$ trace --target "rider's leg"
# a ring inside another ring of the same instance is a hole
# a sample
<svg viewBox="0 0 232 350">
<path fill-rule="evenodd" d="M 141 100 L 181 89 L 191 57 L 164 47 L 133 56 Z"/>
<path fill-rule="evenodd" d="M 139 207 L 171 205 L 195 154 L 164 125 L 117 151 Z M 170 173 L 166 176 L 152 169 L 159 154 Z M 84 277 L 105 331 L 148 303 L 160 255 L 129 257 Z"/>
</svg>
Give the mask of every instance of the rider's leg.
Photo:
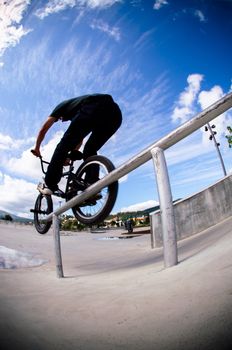
<svg viewBox="0 0 232 350">
<path fill-rule="evenodd" d="M 79 143 L 92 131 L 90 122 L 78 114 L 73 120 L 57 146 L 54 152 L 46 173 L 45 182 L 49 189 L 54 191 L 58 188 L 58 184 L 60 180 L 62 175 L 62 171 L 65 160 L 69 151 L 73 150 L 76 146 Z"/>
<path fill-rule="evenodd" d="M 83 151 L 83 155 L 84 159 L 88 158 L 89 156 L 97 154 L 97 152 L 110 138 L 118 129 L 122 122 L 122 115 L 120 109 L 116 103 L 112 103 L 106 106 L 103 106 L 103 108 L 98 110 L 96 118 L 97 120 L 97 124 L 96 121 L 93 127 L 91 135 L 86 143 Z"/>
<path fill-rule="evenodd" d="M 85 159 L 92 155 L 96 155 L 98 150 L 102 147 L 117 130 L 120 126 L 122 121 L 122 117 L 121 112 L 119 108 L 115 103 L 111 103 L 108 107 L 101 111 L 101 117 L 99 114 L 98 123 L 94 128 L 88 140 L 85 145 L 83 152 L 83 157 Z M 93 183 L 97 181 L 99 176 L 99 165 L 93 165 L 90 167 L 88 167 L 88 172 L 85 179 L 89 183 Z"/>
</svg>

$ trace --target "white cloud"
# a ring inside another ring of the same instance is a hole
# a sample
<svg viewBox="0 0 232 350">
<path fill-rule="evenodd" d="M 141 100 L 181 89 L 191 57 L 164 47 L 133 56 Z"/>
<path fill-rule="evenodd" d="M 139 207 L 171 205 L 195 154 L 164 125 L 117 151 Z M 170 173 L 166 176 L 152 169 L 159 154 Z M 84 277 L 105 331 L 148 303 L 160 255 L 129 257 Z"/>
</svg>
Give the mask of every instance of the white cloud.
<svg viewBox="0 0 232 350">
<path fill-rule="evenodd" d="M 153 28 L 149 30 L 144 32 L 138 39 L 133 46 L 137 51 L 142 50 L 143 50 L 144 46 L 148 43 L 149 43 L 150 37 L 153 33 L 154 35 L 155 28 Z"/>
<path fill-rule="evenodd" d="M 43 175 L 41 170 L 39 158 L 37 158 L 31 154 L 30 149 L 25 150 L 22 154 L 20 158 L 13 157 L 9 159 L 5 164 L 5 168 L 10 172 L 18 175 L 22 175 L 28 178 L 30 178 L 36 181 L 39 181 Z M 44 159 L 48 161 L 50 160 L 55 148 L 57 144 L 60 140 L 63 132 L 57 132 L 52 137 L 49 142 L 43 144 L 41 148 L 41 153 Z"/>
<path fill-rule="evenodd" d="M 228 92 L 232 92 L 232 78 L 231 80 L 231 84 Z"/>
<path fill-rule="evenodd" d="M 198 94 L 200 89 L 201 82 L 203 79 L 203 75 L 199 74 L 190 74 L 187 79 L 188 85 L 185 89 L 180 95 L 175 107 L 172 115 L 172 119 L 174 122 L 179 121 L 182 123 L 189 119 L 194 113 L 193 105 Z"/>
<path fill-rule="evenodd" d="M 6 152 L 5 158 L 1 165 L 4 170 L 0 171 L 0 209 L 25 217 L 32 217 L 30 210 L 33 206 L 38 193 L 37 190 L 37 183 L 43 180 L 44 175 L 42 172 L 39 158 L 32 155 L 30 151 L 31 147 L 30 148 L 22 152 L 21 156 L 17 158 L 16 157 L 10 158 L 8 153 L 8 160 Z M 41 153 L 45 161 L 50 161 L 55 148 L 57 144 L 60 140 L 63 134 L 63 131 L 58 131 L 53 135 L 49 141 L 42 144 L 41 149 Z M 54 209 L 60 205 L 60 199 L 53 198 Z M 64 190 L 66 182 L 63 178 L 58 186 Z M 34 183 L 30 181 L 34 181 Z"/>
<path fill-rule="evenodd" d="M 189 85 L 185 90 L 180 96 L 180 103 L 183 105 L 190 105 L 193 103 L 197 93 L 199 92 L 200 88 L 200 84 L 203 78 L 203 76 L 199 74 L 193 74 L 188 76 L 187 81 Z"/>
<path fill-rule="evenodd" d="M 23 15 L 31 1 L 29 0 L 19 0 L 3 1 L 1 0 L 0 5 L 0 34 L 1 32 L 0 39 L 0 58 L 4 54 L 5 50 L 9 47 L 14 46 L 19 43 L 20 39 L 31 31 L 30 29 L 25 29 L 20 23 L 23 18 Z M 4 64 L 1 62 L 0 67 Z"/>
<path fill-rule="evenodd" d="M 192 75 L 190 80 L 188 78 L 189 86 L 181 93 L 172 117 L 174 121 L 179 119 L 183 122 L 186 121 L 187 117 L 194 117 L 195 110 L 197 109 L 197 102 L 203 111 L 205 109 L 223 97 L 223 89 L 217 85 L 213 87 L 208 91 L 204 90 L 200 92 L 200 84 L 202 77 L 201 75 Z M 205 127 L 201 127 L 201 134 L 195 133 L 184 140 L 180 142 L 169 150 L 167 150 L 167 155 L 168 163 L 171 165 L 175 164 L 195 158 L 211 152 L 215 152 L 214 144 L 209 139 L 210 134 L 209 131 L 205 131 Z M 223 153 L 227 151 L 227 145 L 225 141 L 225 135 L 227 132 L 227 126 L 232 124 L 232 115 L 231 111 L 222 114 L 210 122 L 210 126 L 214 124 L 217 127 L 212 130 L 216 132 L 216 141 L 221 144 L 221 152 Z"/>
<path fill-rule="evenodd" d="M 112 6 L 113 4 L 122 2 L 122 0 L 80 0 L 79 2 L 86 5 L 87 6 L 91 8 L 101 7 L 105 7 Z"/>
<path fill-rule="evenodd" d="M 13 87 L 17 89 L 20 84 L 27 90 L 33 90 L 33 93 L 48 95 L 47 91 L 49 90 L 49 95 L 54 98 L 54 104 L 65 96 L 80 95 L 85 91 L 91 92 L 102 91 L 109 91 L 108 85 L 113 78 L 118 79 L 114 72 L 105 72 L 107 63 L 110 61 L 111 53 L 106 47 L 104 41 L 93 50 L 93 45 L 89 39 L 84 46 L 80 45 L 76 38 L 72 38 L 63 45 L 62 48 L 57 48 L 56 54 L 51 56 L 49 49 L 51 43 L 49 33 L 46 38 L 39 43 L 36 47 L 31 47 L 29 56 L 23 49 L 18 55 L 17 62 L 12 69 L 11 75 L 5 70 L 0 81 L 1 86 L 11 86 L 11 93 Z M 112 84 L 114 89 L 119 88 L 120 84 Z M 37 84 L 33 83 L 37 80 Z"/>
<path fill-rule="evenodd" d="M 219 86 L 214 86 L 211 90 L 207 91 L 202 91 L 200 92 L 198 97 L 198 101 L 201 106 L 202 109 L 205 109 L 214 103 L 218 100 L 223 97 L 224 94 L 222 88 Z"/>
<path fill-rule="evenodd" d="M 23 152 L 21 157 L 19 158 L 14 158 L 16 157 L 11 158 L 6 162 L 5 163 L 5 167 L 8 172 L 15 175 L 22 175 L 25 177 L 30 178 L 34 180 L 38 180 L 41 179 L 42 175 L 40 165 L 39 158 L 34 157 L 31 153 L 29 149 Z"/>
<path fill-rule="evenodd" d="M 208 91 L 201 91 L 198 97 L 198 102 L 203 110 L 204 109 L 205 109 L 223 97 L 224 94 L 222 89 L 220 86 L 216 85 Z M 231 125 L 232 121 L 232 117 L 231 112 L 227 112 L 222 114 L 211 122 L 210 124 L 213 124 L 217 127 L 213 130 L 217 132 L 217 136 L 216 137 L 217 141 L 221 142 L 222 138 L 224 139 L 227 129 L 226 129 L 228 125 Z M 204 132 L 203 133 L 203 142 L 204 144 L 208 142 L 208 140 L 209 134 Z"/>
<path fill-rule="evenodd" d="M 224 93 L 222 88 L 218 85 L 216 85 L 209 90 L 208 91 L 204 90 L 200 91 L 201 83 L 204 75 L 198 74 L 189 75 L 187 80 L 188 84 L 184 91 L 180 94 L 172 115 L 172 121 L 179 121 L 183 123 L 191 117 L 193 117 L 196 112 L 197 106 L 197 102 L 203 111 L 205 109 L 223 97 Z M 211 122 L 216 125 L 216 130 L 217 134 L 216 138 L 218 142 L 222 142 L 222 136 L 224 139 L 226 131 L 226 126 L 231 125 L 232 119 L 231 113 L 230 111 L 220 115 Z M 203 127 L 202 130 L 202 140 L 204 147 L 209 143 L 209 133 L 205 132 Z"/>
<path fill-rule="evenodd" d="M 5 135 L 1 133 L 0 134 L 0 150 L 11 150 L 18 149 L 23 146 L 32 142 L 33 142 L 34 138 L 23 139 L 13 140 L 9 135 Z"/>
<path fill-rule="evenodd" d="M 159 205 L 159 202 L 158 202 L 154 200 L 149 200 L 147 201 L 131 205 L 130 206 L 121 208 L 120 212 L 130 212 L 143 210 L 148 209 L 155 206 Z"/>
<path fill-rule="evenodd" d="M 14 157 L 4 161 L 1 165 L 7 173 L 0 172 L 0 208 L 13 213 L 26 217 L 31 217 L 30 210 L 33 207 L 35 199 L 37 195 L 36 184 L 42 180 L 43 175 L 41 168 L 39 158 L 34 157 L 30 151 L 31 148 L 24 151 L 19 158 Z M 57 144 L 62 136 L 63 132 L 56 132 L 49 142 L 45 143 L 41 148 L 41 152 L 44 157 L 44 159 L 49 161 Z M 25 180 L 26 179 L 30 179 L 36 182 L 35 183 Z M 21 178 L 17 178 L 16 176 L 24 177 L 24 179 Z"/>
<path fill-rule="evenodd" d="M 84 7 L 92 9 L 98 8 L 102 8 L 111 6 L 116 3 L 123 1 L 121 0 L 49 0 L 46 5 L 45 7 L 41 8 L 36 11 L 36 15 L 41 19 L 42 19 L 50 15 L 50 14 L 57 13 L 66 9 L 69 8 L 77 7 L 82 8 Z"/>
<path fill-rule="evenodd" d="M 166 0 L 156 0 L 153 7 L 155 10 L 158 10 L 165 5 L 168 5 L 168 1 Z"/>
<path fill-rule="evenodd" d="M 194 14 L 200 21 L 201 22 L 205 22 L 206 20 L 206 19 L 202 11 L 198 10 L 195 10 Z"/>
<path fill-rule="evenodd" d="M 77 1 L 75 0 L 49 0 L 45 6 L 46 7 L 41 8 L 36 11 L 36 16 L 42 19 L 50 15 L 50 14 L 57 13 L 64 10 L 69 7 L 72 8 L 76 6 L 77 5 Z"/>
<path fill-rule="evenodd" d="M 120 32 L 118 27 L 111 27 L 106 23 L 101 20 L 95 20 L 91 23 L 90 27 L 93 29 L 97 29 L 105 33 L 111 37 L 112 37 L 117 41 L 119 41 L 121 36 Z"/>
<path fill-rule="evenodd" d="M 26 181 L 21 179 L 14 178 L 8 175 L 0 174 L 0 208 L 6 211 L 13 213 L 25 212 L 29 212 L 32 207 L 36 197 L 36 188 L 35 184 Z"/>
</svg>

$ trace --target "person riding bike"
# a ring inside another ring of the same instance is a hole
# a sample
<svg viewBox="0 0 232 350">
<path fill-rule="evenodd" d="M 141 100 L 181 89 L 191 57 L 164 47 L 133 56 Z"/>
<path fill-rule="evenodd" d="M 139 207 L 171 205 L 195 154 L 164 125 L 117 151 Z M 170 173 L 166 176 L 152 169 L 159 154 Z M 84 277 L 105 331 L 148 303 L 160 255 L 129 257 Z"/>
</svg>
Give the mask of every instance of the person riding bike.
<svg viewBox="0 0 232 350">
<path fill-rule="evenodd" d="M 47 132 L 53 124 L 59 120 L 63 122 L 70 120 L 70 124 L 57 146 L 54 152 L 45 176 L 45 183 L 38 188 L 42 194 L 49 195 L 59 190 L 58 185 L 62 175 L 62 169 L 71 152 L 74 153 L 79 149 L 85 137 L 90 134 L 83 150 L 83 158 L 84 160 L 93 155 L 96 155 L 98 150 L 103 146 L 118 129 L 122 122 L 122 114 L 120 109 L 111 96 L 107 94 L 92 94 L 90 95 L 85 95 L 66 100 L 56 106 L 42 126 L 38 134 L 35 146 L 32 152 L 36 157 L 41 157 L 40 148 L 42 142 Z M 98 177 L 96 168 L 87 180 L 90 184 L 96 182 Z"/>
</svg>

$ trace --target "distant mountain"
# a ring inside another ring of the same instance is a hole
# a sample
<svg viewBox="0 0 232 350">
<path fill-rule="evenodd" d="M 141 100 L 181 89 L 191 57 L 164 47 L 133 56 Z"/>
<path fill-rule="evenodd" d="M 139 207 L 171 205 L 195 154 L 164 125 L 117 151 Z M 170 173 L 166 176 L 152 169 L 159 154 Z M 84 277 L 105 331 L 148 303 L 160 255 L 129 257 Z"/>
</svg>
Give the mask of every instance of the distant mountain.
<svg viewBox="0 0 232 350">
<path fill-rule="evenodd" d="M 6 216 L 6 215 L 11 217 L 12 219 L 12 221 L 17 222 L 24 222 L 26 223 L 34 221 L 32 220 L 34 219 L 30 219 L 18 216 L 8 212 L 1 210 L 0 211 L 0 220 L 4 220 Z"/>
<path fill-rule="evenodd" d="M 132 217 L 136 217 L 149 216 L 150 213 L 154 211 L 159 209 L 159 205 L 143 210 L 126 212 L 119 212 L 115 214 L 110 214 L 108 217 L 108 219 L 113 219 L 111 218 L 117 217 L 123 220 L 125 220 Z"/>
<path fill-rule="evenodd" d="M 148 216 L 150 213 L 159 209 L 159 205 L 143 210 L 142 210 L 130 212 L 124 212 L 118 213 L 119 217 L 121 215 L 127 215 L 129 218 L 130 216 L 135 217 Z"/>
</svg>

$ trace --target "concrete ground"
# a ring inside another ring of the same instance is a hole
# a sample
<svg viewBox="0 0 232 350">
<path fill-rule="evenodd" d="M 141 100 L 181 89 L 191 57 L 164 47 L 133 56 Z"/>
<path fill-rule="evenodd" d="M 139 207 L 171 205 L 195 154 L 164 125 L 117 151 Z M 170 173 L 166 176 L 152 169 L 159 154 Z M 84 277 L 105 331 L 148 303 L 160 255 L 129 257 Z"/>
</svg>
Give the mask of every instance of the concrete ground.
<svg viewBox="0 0 232 350">
<path fill-rule="evenodd" d="M 232 239 L 232 218 L 204 232 L 179 243 L 178 253 L 179 265 L 164 270 L 162 248 L 151 250 L 149 234 L 127 239 L 101 239 L 119 234 L 113 231 L 105 233 L 78 233 L 62 235 L 61 241 L 65 279 L 58 279 L 56 275 L 52 231 L 45 235 L 40 235 L 31 227 L 0 224 L 0 245 L 30 254 L 37 258 L 49 261 L 42 266 L 0 270 L 0 339 L 1 349 L 42 350 L 64 350 L 68 349 L 87 350 L 135 350 L 204 349 L 217 350 L 232 348 Z"/>
</svg>

